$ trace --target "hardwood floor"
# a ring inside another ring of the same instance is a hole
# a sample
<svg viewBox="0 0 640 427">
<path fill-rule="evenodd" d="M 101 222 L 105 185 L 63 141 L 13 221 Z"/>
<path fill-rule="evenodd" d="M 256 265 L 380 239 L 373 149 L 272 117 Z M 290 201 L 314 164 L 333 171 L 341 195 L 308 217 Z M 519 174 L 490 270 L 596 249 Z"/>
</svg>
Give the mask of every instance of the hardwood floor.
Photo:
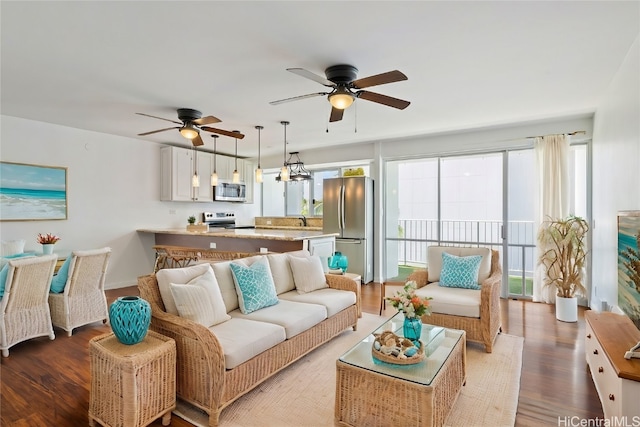
<svg viewBox="0 0 640 427">
<path fill-rule="evenodd" d="M 578 324 L 555 321 L 554 306 L 511 300 L 502 300 L 503 333 L 525 337 L 520 392 L 516 426 L 548 426 L 569 425 L 569 423 L 559 424 L 558 417 L 572 417 L 593 420 L 604 417 L 601 405 L 586 365 L 584 350 L 584 314 L 580 308 Z M 33 339 L 16 345 L 10 349 L 10 357 L 2 358 L 0 373 L 0 426 L 86 426 L 89 400 L 89 360 L 88 341 L 93 337 L 110 331 L 110 327 L 97 323 L 76 329 L 70 339 L 61 329 L 56 329 L 56 339 L 52 342 L 46 337 Z M 380 284 L 371 283 L 362 287 L 363 311 L 375 314 L 379 312 Z M 106 291 L 109 303 L 119 296 L 137 294 L 137 287 Z M 182 427 L 192 425 L 173 415 L 171 426 Z M 394 314 L 393 308 L 387 308 L 385 314 Z M 162 426 L 159 419 L 152 426 Z"/>
</svg>

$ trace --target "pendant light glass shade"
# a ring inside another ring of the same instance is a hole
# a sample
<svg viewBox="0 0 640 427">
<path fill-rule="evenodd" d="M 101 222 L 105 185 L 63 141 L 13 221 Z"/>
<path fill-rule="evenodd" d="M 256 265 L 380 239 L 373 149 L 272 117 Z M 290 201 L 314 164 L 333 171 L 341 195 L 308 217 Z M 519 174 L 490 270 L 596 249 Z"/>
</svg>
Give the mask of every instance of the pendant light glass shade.
<svg viewBox="0 0 640 427">
<path fill-rule="evenodd" d="M 239 174 L 237 168 L 237 158 L 238 160 L 237 153 L 237 138 L 235 138 L 235 168 L 233 172 L 232 178 L 232 182 L 235 183 L 239 183 L 240 181 Z M 234 132 L 238 132 L 240 131 L 235 131 L 234 129 Z"/>
<path fill-rule="evenodd" d="M 255 182 L 258 183 L 262 183 L 263 181 L 263 172 L 261 168 L 260 162 L 261 158 L 261 139 L 260 137 L 263 126 L 255 126 L 255 127 L 258 131 L 258 161 L 257 168 L 255 171 Z"/>
<path fill-rule="evenodd" d="M 218 135 L 211 135 L 214 139 L 214 151 L 213 155 L 214 163 L 213 171 L 210 178 L 210 185 L 213 186 L 217 186 L 218 184 L 218 177 L 216 169 L 217 147 L 217 141 Z"/>
<path fill-rule="evenodd" d="M 193 156 L 194 175 L 192 177 L 192 187 L 197 188 L 200 186 L 200 182 L 199 177 L 197 171 L 197 151 L 192 149 L 194 155 Z"/>
<path fill-rule="evenodd" d="M 281 168 L 280 176 L 280 180 L 285 182 L 288 181 L 289 181 L 289 173 L 288 168 L 286 165 Z"/>
<path fill-rule="evenodd" d="M 284 162 L 279 175 L 276 177 L 276 181 L 282 181 L 284 182 L 289 181 L 289 173 L 288 166 L 286 158 L 286 127 L 291 123 L 287 121 L 281 121 L 281 123 L 284 127 L 284 145 L 283 160 Z"/>
</svg>

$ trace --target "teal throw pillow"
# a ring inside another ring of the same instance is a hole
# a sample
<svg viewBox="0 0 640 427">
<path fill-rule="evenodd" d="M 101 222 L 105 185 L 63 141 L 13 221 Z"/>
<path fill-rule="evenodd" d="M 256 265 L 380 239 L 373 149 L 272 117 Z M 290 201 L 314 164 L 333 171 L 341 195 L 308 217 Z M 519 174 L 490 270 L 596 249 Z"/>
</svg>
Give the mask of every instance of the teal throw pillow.
<svg viewBox="0 0 640 427">
<path fill-rule="evenodd" d="M 8 262 L 7 264 L 3 265 L 5 266 L 0 270 L 0 300 L 4 295 L 5 287 L 8 274 L 9 266 Z"/>
<path fill-rule="evenodd" d="M 63 293 L 68 277 L 68 272 L 70 263 L 73 256 L 71 254 L 65 261 L 55 276 L 53 276 L 50 287 L 50 291 L 53 293 Z"/>
<path fill-rule="evenodd" d="M 479 255 L 460 257 L 443 252 L 442 255 L 442 267 L 439 285 L 445 287 L 452 287 L 479 290 L 478 278 L 479 268 L 483 257 Z"/>
<path fill-rule="evenodd" d="M 232 262 L 230 265 L 238 297 L 240 310 L 243 314 L 248 314 L 259 309 L 277 304 L 278 300 L 272 275 L 269 266 L 268 261 L 265 256 L 254 262 L 251 266 L 246 266 Z"/>
</svg>

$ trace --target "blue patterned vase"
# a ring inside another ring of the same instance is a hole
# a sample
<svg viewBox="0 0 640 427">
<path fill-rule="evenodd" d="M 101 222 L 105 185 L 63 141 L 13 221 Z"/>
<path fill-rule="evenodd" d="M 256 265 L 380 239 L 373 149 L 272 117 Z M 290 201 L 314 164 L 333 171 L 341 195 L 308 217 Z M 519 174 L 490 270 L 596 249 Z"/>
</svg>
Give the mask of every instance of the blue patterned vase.
<svg viewBox="0 0 640 427">
<path fill-rule="evenodd" d="M 422 326 L 422 322 L 420 317 L 405 317 L 403 324 L 403 333 L 404 337 L 410 340 L 415 344 L 418 345 L 421 335 Z"/>
<path fill-rule="evenodd" d="M 151 308 L 149 303 L 145 300 L 137 296 L 126 296 L 117 298 L 109 307 L 109 312 L 111 327 L 115 335 L 120 342 L 127 345 L 131 345 L 139 343 L 145 338 L 150 324 L 151 316 Z"/>
</svg>

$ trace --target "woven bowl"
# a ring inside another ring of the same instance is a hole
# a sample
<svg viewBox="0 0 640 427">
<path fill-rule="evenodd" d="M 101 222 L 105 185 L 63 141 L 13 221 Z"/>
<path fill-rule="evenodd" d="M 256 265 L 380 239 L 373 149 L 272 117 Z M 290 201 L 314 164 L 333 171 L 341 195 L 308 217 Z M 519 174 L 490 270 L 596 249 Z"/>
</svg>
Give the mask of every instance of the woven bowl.
<svg viewBox="0 0 640 427">
<path fill-rule="evenodd" d="M 372 346 L 372 356 L 376 359 L 383 362 L 392 364 L 403 365 L 408 365 L 420 363 L 425 358 L 424 347 L 424 343 L 421 341 L 419 341 L 420 345 L 417 353 L 413 356 L 405 359 L 401 359 L 391 355 L 387 355 L 376 349 Z"/>
</svg>

